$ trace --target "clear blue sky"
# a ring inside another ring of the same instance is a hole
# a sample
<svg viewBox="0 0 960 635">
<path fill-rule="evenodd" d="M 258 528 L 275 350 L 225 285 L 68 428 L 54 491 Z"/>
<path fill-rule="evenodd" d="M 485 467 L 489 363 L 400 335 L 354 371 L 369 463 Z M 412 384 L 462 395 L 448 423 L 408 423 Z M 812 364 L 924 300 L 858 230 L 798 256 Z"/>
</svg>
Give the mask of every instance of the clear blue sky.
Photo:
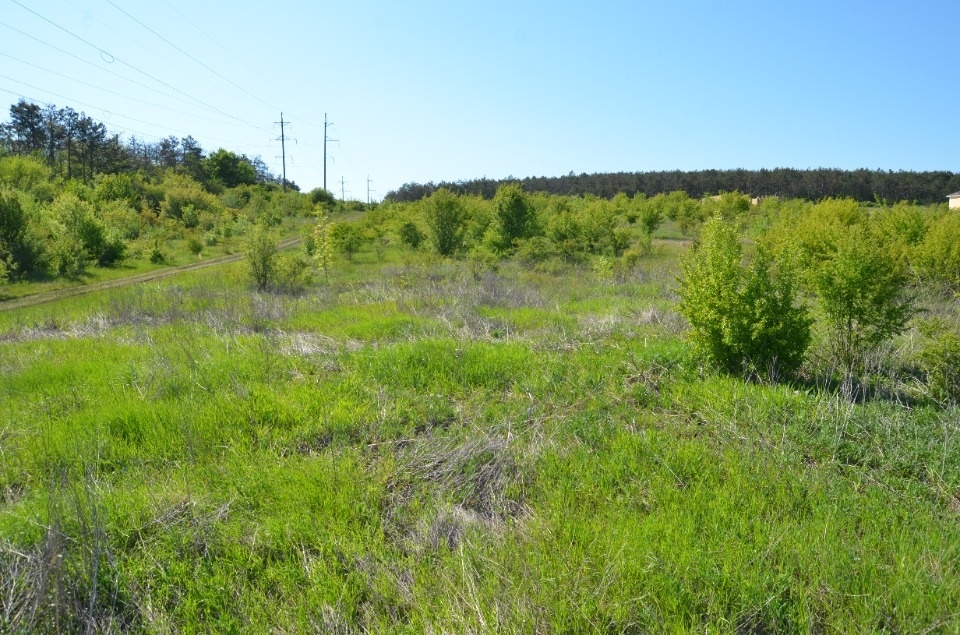
<svg viewBox="0 0 960 635">
<path fill-rule="evenodd" d="M 18 0 L 0 0 L 0 102 L 8 106 L 21 96 L 82 110 L 116 132 L 155 141 L 164 135 L 195 136 L 208 152 L 221 147 L 261 158 L 280 173 L 280 114 L 288 121 L 287 176 L 306 190 L 322 184 L 324 112 L 331 120 L 327 187 L 339 196 L 343 177 L 348 198 L 366 200 L 368 175 L 375 200 L 404 183 L 618 171 L 726 168 L 822 167 L 960 171 L 960 5 L 959 1 L 653 2 L 422 2 L 354 0 L 341 2 L 156 0 Z"/>
</svg>

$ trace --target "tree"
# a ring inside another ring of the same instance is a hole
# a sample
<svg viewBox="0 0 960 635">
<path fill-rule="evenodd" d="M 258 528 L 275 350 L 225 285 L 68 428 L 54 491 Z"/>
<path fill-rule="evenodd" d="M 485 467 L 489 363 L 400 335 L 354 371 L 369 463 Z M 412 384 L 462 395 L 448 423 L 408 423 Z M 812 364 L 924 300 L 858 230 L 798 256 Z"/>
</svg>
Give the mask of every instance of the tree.
<svg viewBox="0 0 960 635">
<path fill-rule="evenodd" d="M 180 152 L 180 142 L 176 137 L 172 135 L 161 140 L 157 145 L 157 153 L 159 161 L 161 167 L 168 168 L 175 168 L 182 161 L 182 156 Z"/>
<path fill-rule="evenodd" d="M 63 124 L 63 112 L 59 110 L 51 103 L 44 111 L 44 116 L 46 128 L 47 149 L 46 147 L 48 165 L 52 168 L 55 166 L 57 155 L 60 145 L 66 138 L 66 131 Z"/>
<path fill-rule="evenodd" d="M 445 188 L 440 188 L 424 201 L 424 210 L 430 233 L 431 242 L 438 253 L 443 256 L 450 256 L 462 249 L 467 220 L 465 211 L 460 198 Z"/>
<path fill-rule="evenodd" d="M 193 137 L 188 135 L 187 137 L 181 139 L 180 145 L 181 151 L 181 163 L 183 170 L 197 182 L 204 182 L 206 177 L 203 148 Z"/>
<path fill-rule="evenodd" d="M 647 235 L 651 235 L 662 224 L 664 213 L 663 206 L 655 203 L 653 199 L 648 199 L 641 193 L 637 193 L 632 200 L 632 206 L 636 209 L 639 216 L 640 223 Z"/>
<path fill-rule="evenodd" d="M 275 275 L 278 242 L 276 237 L 269 229 L 257 224 L 252 230 L 246 242 L 247 252 L 246 256 L 251 278 L 257 290 L 262 291 L 268 290 Z"/>
<path fill-rule="evenodd" d="M 204 171 L 210 178 L 226 187 L 235 187 L 241 185 L 250 185 L 257 182 L 257 172 L 245 156 L 241 156 L 222 148 L 212 154 L 204 160 Z"/>
<path fill-rule="evenodd" d="M 690 323 L 694 344 L 712 364 L 725 372 L 765 376 L 775 380 L 779 375 L 793 373 L 801 364 L 810 341 L 810 321 L 805 308 L 795 302 L 796 275 L 787 261 L 777 262 L 762 250 L 747 267 L 742 262 L 742 250 L 735 226 L 719 217 L 715 217 L 704 224 L 699 245 L 684 258 L 681 264 L 680 310 Z"/>
<path fill-rule="evenodd" d="M 43 112 L 40 106 L 21 99 L 17 104 L 11 105 L 10 110 L 11 127 L 17 139 L 15 148 L 20 155 L 43 150 L 46 142 L 46 129 L 44 123 Z"/>
<path fill-rule="evenodd" d="M 69 107 L 61 109 L 60 120 L 64 130 L 66 155 L 67 161 L 67 179 L 73 178 L 74 141 L 77 137 L 78 133 L 79 117 L 78 113 Z"/>
<path fill-rule="evenodd" d="M 812 273 L 812 285 L 819 298 L 821 310 L 831 331 L 832 351 L 843 372 L 843 391 L 848 398 L 853 397 L 854 380 L 863 369 L 865 355 L 888 339 L 900 333 L 914 312 L 913 299 L 907 292 L 906 287 L 908 281 L 902 259 L 874 232 L 860 225 L 852 225 L 836 238 L 829 253 L 824 256 Z"/>
<path fill-rule="evenodd" d="M 341 222 L 333 225 L 331 232 L 333 243 L 340 252 L 345 254 L 348 260 L 352 261 L 353 255 L 358 252 L 363 245 L 365 238 L 363 231 L 356 224 L 348 222 Z"/>
<path fill-rule="evenodd" d="M 504 248 L 509 249 L 513 247 L 518 240 L 523 240 L 539 233 L 539 225 L 535 208 L 522 188 L 517 183 L 500 186 L 494 199 L 494 203 L 497 225 Z"/>
<path fill-rule="evenodd" d="M 313 252 L 313 257 L 318 267 L 323 270 L 325 281 L 329 283 L 329 270 L 332 265 L 334 248 L 332 233 L 332 225 L 330 221 L 329 216 L 322 208 L 318 208 L 316 215 L 317 219 L 313 234 L 314 241 Z"/>
<path fill-rule="evenodd" d="M 0 262 L 2 262 L 6 277 L 32 273 L 36 265 L 37 251 L 28 233 L 28 218 L 19 201 L 14 193 L 0 190 Z"/>
<path fill-rule="evenodd" d="M 401 241 L 413 249 L 418 249 L 425 238 L 424 234 L 419 228 L 416 223 L 411 220 L 407 220 L 399 226 L 398 233 Z"/>
<path fill-rule="evenodd" d="M 309 195 L 312 203 L 316 205 L 326 205 L 332 207 L 337 203 L 336 199 L 332 193 L 325 189 L 318 187 L 310 191 Z"/>
</svg>

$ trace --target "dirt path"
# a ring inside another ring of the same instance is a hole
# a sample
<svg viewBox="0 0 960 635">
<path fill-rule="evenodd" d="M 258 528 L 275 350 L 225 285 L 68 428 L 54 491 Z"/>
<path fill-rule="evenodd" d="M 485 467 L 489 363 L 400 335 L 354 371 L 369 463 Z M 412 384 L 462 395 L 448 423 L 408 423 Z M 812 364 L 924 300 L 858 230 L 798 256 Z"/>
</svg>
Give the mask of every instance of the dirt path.
<svg viewBox="0 0 960 635">
<path fill-rule="evenodd" d="M 244 257 L 244 253 L 237 253 L 188 264 L 166 268 L 121 278 L 49 291 L 4 301 L 0 301 L 0 311 L 10 310 L 37 305 L 83 294 L 138 284 L 205 268 L 233 262 L 240 260 Z M 301 237 L 291 237 L 278 242 L 278 249 L 285 249 L 299 244 Z"/>
</svg>

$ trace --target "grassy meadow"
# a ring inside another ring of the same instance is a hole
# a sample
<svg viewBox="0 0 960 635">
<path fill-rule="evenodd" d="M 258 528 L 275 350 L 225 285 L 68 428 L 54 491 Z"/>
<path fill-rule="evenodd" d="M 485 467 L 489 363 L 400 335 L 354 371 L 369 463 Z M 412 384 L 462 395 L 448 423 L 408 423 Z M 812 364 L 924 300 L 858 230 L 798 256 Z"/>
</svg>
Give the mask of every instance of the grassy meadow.
<svg viewBox="0 0 960 635">
<path fill-rule="evenodd" d="M 253 292 L 242 263 L 0 314 L 0 632 L 331 632 L 484 633 L 488 632 L 957 633 L 960 627 L 960 411 L 924 398 L 910 372 L 889 371 L 868 400 L 839 397 L 819 338 L 795 381 L 775 383 L 723 375 L 704 366 L 687 338 L 675 291 L 687 234 L 667 223 L 641 258 L 615 271 L 583 261 L 533 268 L 510 258 L 490 267 L 393 245 L 338 257 L 327 276 L 296 292 Z M 921 337 L 913 326 L 884 349 L 888 368 L 907 369 Z M 931 294 L 920 298 L 928 313 L 956 316 L 956 298 Z"/>
</svg>

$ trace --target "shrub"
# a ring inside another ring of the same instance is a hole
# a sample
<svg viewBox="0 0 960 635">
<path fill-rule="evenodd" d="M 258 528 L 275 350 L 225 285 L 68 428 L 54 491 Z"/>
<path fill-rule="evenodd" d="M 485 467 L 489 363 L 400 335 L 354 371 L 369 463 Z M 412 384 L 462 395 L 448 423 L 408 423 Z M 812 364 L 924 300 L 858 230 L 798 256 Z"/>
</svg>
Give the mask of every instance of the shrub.
<svg viewBox="0 0 960 635">
<path fill-rule="evenodd" d="M 690 198 L 684 190 L 678 190 L 665 194 L 658 194 L 650 200 L 650 204 L 655 205 L 661 215 L 677 222 L 682 232 L 687 233 L 705 219 L 701 203 Z"/>
<path fill-rule="evenodd" d="M 408 220 L 401 224 L 398 230 L 399 237 L 402 243 L 414 249 L 418 249 L 426 237 L 414 221 Z"/>
<path fill-rule="evenodd" d="M 347 222 L 340 222 L 333 225 L 331 232 L 331 238 L 336 249 L 345 255 L 349 261 L 352 261 L 353 257 L 362 247 L 366 239 L 362 229 L 353 223 Z"/>
<path fill-rule="evenodd" d="M 445 188 L 440 188 L 423 202 L 427 222 L 430 232 L 430 238 L 434 248 L 441 256 L 451 256 L 462 249 L 467 220 L 465 211 L 461 201 L 457 196 Z"/>
<path fill-rule="evenodd" d="M 714 216 L 718 215 L 722 217 L 726 220 L 736 220 L 745 214 L 750 208 L 750 201 L 749 197 L 736 191 L 734 192 L 720 192 L 718 196 L 705 198 L 702 204 L 704 215 Z"/>
<path fill-rule="evenodd" d="M 830 330 L 832 353 L 844 372 L 844 391 L 848 398 L 852 396 L 853 380 L 862 370 L 863 355 L 877 347 L 889 338 L 900 333 L 913 313 L 913 298 L 906 294 L 907 280 L 902 262 L 876 234 L 861 226 L 850 226 L 833 240 L 832 253 L 825 254 L 812 274 L 812 285 L 819 298 L 821 311 Z"/>
<path fill-rule="evenodd" d="M 203 242 L 195 236 L 192 236 L 187 239 L 187 246 L 190 252 L 195 256 L 199 256 L 203 250 L 204 246 Z"/>
<path fill-rule="evenodd" d="M 108 266 L 116 264 L 124 260 L 127 254 L 127 246 L 120 235 L 115 232 L 109 232 L 106 239 L 103 244 L 101 252 L 97 261 L 98 266 Z"/>
<path fill-rule="evenodd" d="M 960 333 L 948 326 L 944 320 L 934 319 L 925 321 L 920 324 L 920 332 L 925 338 L 917 358 L 919 365 L 926 376 L 927 387 L 931 398 L 944 405 L 951 405 L 960 402 Z"/>
<path fill-rule="evenodd" d="M 960 288 L 960 214 L 950 213 L 933 223 L 913 252 L 912 263 L 915 270 L 922 279 L 947 284 L 954 288 Z"/>
<path fill-rule="evenodd" d="M 516 256 L 519 261 L 526 265 L 534 265 L 555 256 L 556 253 L 553 242 L 548 238 L 543 236 L 536 236 L 525 240 L 521 240 L 517 242 L 516 251 Z"/>
<path fill-rule="evenodd" d="M 135 208 L 139 205 L 141 198 L 141 191 L 134 177 L 128 174 L 102 174 L 97 176 L 93 192 L 93 196 L 96 201 L 102 203 L 115 202 L 122 202 L 128 207 Z"/>
<path fill-rule="evenodd" d="M 153 264 L 160 265 L 169 264 L 173 261 L 170 255 L 161 245 L 159 239 L 155 239 L 148 254 L 148 260 Z"/>
<path fill-rule="evenodd" d="M 164 216 L 177 220 L 184 220 L 185 211 L 187 214 L 186 222 L 191 222 L 195 225 L 201 212 L 212 212 L 219 216 L 223 211 L 222 203 L 219 198 L 204 190 L 200 184 L 185 176 L 173 174 L 167 174 L 164 180 L 164 195 L 159 207 Z M 194 211 L 187 213 L 188 206 L 192 206 Z"/>
<path fill-rule="evenodd" d="M 742 250 L 733 224 L 716 217 L 703 225 L 701 243 L 681 261 L 682 277 L 678 291 L 681 299 L 680 310 L 691 324 L 693 342 L 709 362 L 725 372 L 765 376 L 774 380 L 782 373 L 793 373 L 801 364 L 810 341 L 810 322 L 805 308 L 795 303 L 796 275 L 787 262 L 776 262 L 761 250 L 748 267 L 742 264 Z"/>
<path fill-rule="evenodd" d="M 518 184 L 508 184 L 500 187 L 495 195 L 494 203 L 497 226 L 502 245 L 506 250 L 514 247 L 517 241 L 531 237 L 539 233 L 540 229 L 536 211 L 529 198 Z"/>
<path fill-rule="evenodd" d="M 633 199 L 633 204 L 639 215 L 639 221 L 644 230 L 647 234 L 651 234 L 658 229 L 663 221 L 663 210 L 662 206 L 654 204 L 643 195 L 643 193 L 637 193 Z M 627 216 L 628 222 L 630 221 L 629 215 Z"/>
<path fill-rule="evenodd" d="M 572 212 L 564 210 L 554 215 L 547 222 L 547 236 L 552 242 L 558 255 L 567 263 L 575 263 L 580 262 L 585 258 L 586 248 L 583 227 L 578 217 Z"/>
<path fill-rule="evenodd" d="M 297 252 L 286 252 L 278 255 L 274 270 L 272 285 L 277 290 L 289 293 L 299 292 L 310 283 L 310 263 L 307 257 Z"/>
<path fill-rule="evenodd" d="M 77 240 L 86 252 L 86 258 L 100 266 L 106 266 L 121 261 L 125 254 L 126 246 L 121 236 L 116 232 L 107 230 L 101 221 L 95 217 L 93 205 L 71 194 L 64 194 L 57 198 L 51 209 L 57 227 L 56 233 L 64 233 Z"/>
<path fill-rule="evenodd" d="M 309 192 L 310 201 L 315 205 L 319 205 L 334 206 L 336 203 L 336 199 L 332 193 L 322 188 L 315 188 Z"/>
<path fill-rule="evenodd" d="M 323 270 L 325 280 L 329 282 L 329 270 L 333 263 L 334 247 L 332 233 L 332 225 L 328 215 L 322 208 L 318 208 L 316 213 L 317 217 L 317 221 L 313 231 L 312 242 L 313 247 L 311 255 L 318 267 Z"/>
<path fill-rule="evenodd" d="M 482 243 L 475 246 L 470 250 L 468 262 L 472 276 L 476 280 L 480 280 L 489 272 L 495 273 L 498 271 L 501 259 L 501 254 L 497 251 L 493 249 L 486 243 Z"/>
<path fill-rule="evenodd" d="M 38 268 L 39 263 L 40 249 L 30 231 L 30 224 L 28 216 L 19 199 L 13 192 L 6 192 L 0 189 L 0 258 L 6 261 L 6 274 L 11 278 L 19 274 L 31 274 Z"/>
<path fill-rule="evenodd" d="M 257 225 L 253 229 L 246 240 L 246 257 L 251 279 L 257 290 L 264 291 L 268 289 L 274 277 L 277 252 L 277 239 L 273 232 L 262 226 Z"/>
<path fill-rule="evenodd" d="M 62 232 L 52 240 L 49 249 L 49 256 L 51 268 L 57 275 L 67 277 L 77 277 L 84 273 L 90 264 L 90 259 L 82 242 L 75 236 L 66 232 Z"/>
</svg>

